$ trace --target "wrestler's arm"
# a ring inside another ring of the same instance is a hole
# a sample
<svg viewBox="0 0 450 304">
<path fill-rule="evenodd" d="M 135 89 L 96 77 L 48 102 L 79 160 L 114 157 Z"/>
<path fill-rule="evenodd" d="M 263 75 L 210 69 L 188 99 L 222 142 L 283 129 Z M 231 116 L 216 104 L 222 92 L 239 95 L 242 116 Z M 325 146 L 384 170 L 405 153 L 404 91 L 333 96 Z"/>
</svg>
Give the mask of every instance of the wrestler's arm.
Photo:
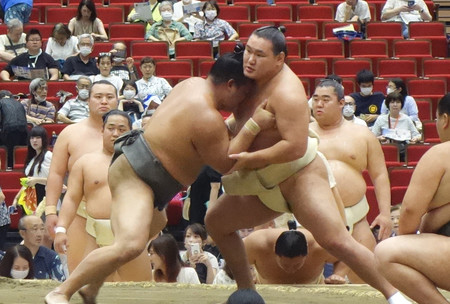
<svg viewBox="0 0 450 304">
<path fill-rule="evenodd" d="M 56 214 L 56 209 L 57 203 L 62 191 L 64 178 L 68 169 L 68 160 L 70 155 L 68 151 L 69 137 L 69 132 L 65 129 L 60 134 L 53 149 L 53 154 L 48 177 L 47 179 L 46 194 L 46 209 L 48 210 L 54 208 L 54 211 L 46 212 L 46 226 L 52 238 L 54 238 L 54 231 L 58 218 Z"/>
<path fill-rule="evenodd" d="M 64 197 L 63 203 L 58 217 L 57 227 L 62 227 L 68 229 L 74 218 L 76 214 L 79 205 L 82 199 L 84 193 L 83 186 L 84 186 L 83 169 L 86 157 L 82 157 L 76 161 L 72 168 L 72 170 L 68 180 L 68 189 L 66 194 Z M 68 245 L 68 241 L 66 233 L 56 233 L 54 243 L 55 250 L 59 253 L 65 253 L 66 247 Z"/>
<path fill-rule="evenodd" d="M 243 241 L 248 261 L 250 265 L 255 265 L 256 268 L 258 257 L 258 247 L 261 245 L 262 241 L 261 239 L 257 237 L 260 234 L 255 231 L 243 239 Z"/>
<path fill-rule="evenodd" d="M 304 156 L 307 148 L 308 134 L 310 111 L 306 103 L 306 96 L 303 90 L 295 93 L 287 92 L 277 94 L 273 94 L 271 99 L 275 101 L 271 104 L 269 99 L 269 107 L 275 116 L 276 127 L 281 136 L 281 140 L 272 146 L 267 148 L 252 152 L 244 152 L 229 156 L 241 162 L 234 169 L 246 168 L 250 169 L 261 168 L 271 164 L 283 163 L 295 160 Z"/>
<path fill-rule="evenodd" d="M 434 209 L 426 213 L 422 218 L 421 224 L 419 229 L 421 233 L 433 233 L 437 232 L 440 228 L 450 221 L 450 203 L 442 206 Z"/>
<path fill-rule="evenodd" d="M 403 199 L 399 222 L 399 234 L 415 234 L 419 228 L 422 217 L 427 211 L 430 203 L 434 196 L 439 186 L 442 177 L 445 171 L 439 164 L 440 159 L 442 159 L 437 150 L 438 146 L 436 146 L 427 151 L 422 157 L 417 165 L 411 178 L 410 183 Z"/>
<path fill-rule="evenodd" d="M 367 149 L 368 154 L 367 165 L 368 172 L 373 183 L 380 213 L 371 224 L 371 229 L 377 225 L 380 225 L 378 240 L 384 240 L 390 236 L 392 229 L 392 222 L 390 218 L 390 214 L 391 198 L 389 178 L 385 163 L 384 156 L 381 146 L 376 137 L 369 131 L 367 131 L 365 137 L 367 141 Z"/>
</svg>

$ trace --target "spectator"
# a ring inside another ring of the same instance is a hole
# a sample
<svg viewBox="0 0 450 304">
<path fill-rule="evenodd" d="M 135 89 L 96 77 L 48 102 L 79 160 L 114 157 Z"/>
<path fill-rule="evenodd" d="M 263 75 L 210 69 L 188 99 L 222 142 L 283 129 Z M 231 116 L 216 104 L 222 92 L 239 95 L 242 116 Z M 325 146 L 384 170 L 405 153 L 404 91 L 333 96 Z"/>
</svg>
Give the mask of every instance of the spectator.
<svg viewBox="0 0 450 304">
<path fill-rule="evenodd" d="M 219 269 L 217 258 L 209 252 L 203 250 L 203 246 L 205 245 L 207 238 L 207 231 L 201 224 L 195 223 L 188 226 L 185 230 L 185 235 L 184 242 L 186 250 L 181 253 L 181 258 L 185 264 L 187 263 L 196 270 L 198 276 L 201 283 L 212 284 L 216 274 Z"/>
<path fill-rule="evenodd" d="M 167 282 L 171 283 L 173 282 L 191 284 L 200 284 L 198 276 L 195 270 L 190 267 L 184 267 L 179 252 L 176 240 L 171 234 L 164 234 L 151 241 L 148 247 L 148 250 L 153 270 L 153 277 L 156 282 Z"/>
<path fill-rule="evenodd" d="M 83 34 L 79 36 L 78 45 L 79 50 L 80 48 L 80 53 L 74 56 L 68 57 L 63 66 L 61 73 L 63 76 L 64 80 L 76 80 L 82 75 L 89 76 L 98 74 L 99 70 L 96 63 L 95 58 L 90 57 L 94 45 L 94 41 L 93 37 L 89 34 Z"/>
<path fill-rule="evenodd" d="M 29 17 L 30 17 L 33 4 L 33 0 L 1 0 L 1 7 L 4 13 L 3 21 L 8 24 L 10 20 L 15 19 L 19 20 L 24 24 L 29 22 Z"/>
<path fill-rule="evenodd" d="M 64 281 L 66 279 L 60 259 L 56 252 L 43 246 L 41 246 L 46 229 L 42 220 L 38 217 L 34 215 L 28 215 L 21 218 L 18 226 L 20 235 L 24 240 L 23 244 L 30 250 L 33 256 L 34 275 L 36 279 L 51 279 L 60 281 Z"/>
<path fill-rule="evenodd" d="M 346 0 L 338 5 L 336 12 L 335 20 L 339 22 L 353 22 L 368 23 L 371 19 L 371 14 L 367 2 L 363 0 Z"/>
<path fill-rule="evenodd" d="M 138 74 L 137 69 L 134 65 L 134 61 L 132 57 L 127 57 L 127 50 L 126 45 L 122 42 L 116 42 L 113 46 L 113 50 L 111 50 L 112 60 L 112 65 L 111 74 L 119 77 L 123 80 L 131 80 L 136 81 L 138 78 Z M 126 63 L 124 64 L 124 60 Z"/>
<path fill-rule="evenodd" d="M 148 107 L 144 115 L 141 116 L 141 119 L 136 120 L 132 125 L 132 129 L 140 129 L 140 128 L 144 129 L 145 126 L 148 122 L 155 111 L 155 109 L 148 109 Z"/>
<path fill-rule="evenodd" d="M 407 87 L 404 82 L 401 78 L 394 78 L 389 81 L 387 88 L 386 95 L 387 95 L 393 92 L 399 92 L 403 99 L 403 106 L 401 112 L 402 113 L 408 116 L 415 122 L 419 122 L 418 113 L 418 108 L 415 100 L 412 96 L 408 95 Z M 385 103 L 382 103 L 381 114 L 387 114 L 389 110 Z"/>
<path fill-rule="evenodd" d="M 97 66 L 100 72 L 101 73 L 93 76 L 89 76 L 90 80 L 91 78 L 92 83 L 94 83 L 101 80 L 106 80 L 113 84 L 116 88 L 117 92 L 119 92 L 123 86 L 123 82 L 121 78 L 112 74 L 111 75 L 112 64 L 111 53 L 100 53 L 98 57 L 97 58 Z"/>
<path fill-rule="evenodd" d="M 59 64 L 59 68 L 62 69 L 65 61 L 68 57 L 76 55 L 79 52 L 78 47 L 78 40 L 76 36 L 72 36 L 72 35 L 66 24 L 59 23 L 54 26 L 51 37 L 49 39 L 46 46 L 46 52 L 54 58 Z"/>
<path fill-rule="evenodd" d="M 145 20 L 137 13 L 136 12 L 134 8 L 131 10 L 127 18 L 128 23 L 129 22 L 145 22 L 147 23 L 146 27 L 146 31 L 148 31 L 154 22 L 158 22 L 163 19 L 162 18 L 159 9 L 160 2 L 157 0 L 149 0 L 150 8 L 150 9 L 152 13 L 152 20 Z"/>
<path fill-rule="evenodd" d="M 7 149 L 7 165 L 8 169 L 12 170 L 13 164 L 14 146 L 26 145 L 27 133 L 27 122 L 25 110 L 21 103 L 14 99 L 9 91 L 2 90 L 0 93 L 0 114 L 1 140 Z"/>
<path fill-rule="evenodd" d="M 371 71 L 367 70 L 362 70 L 356 74 L 356 80 L 360 89 L 360 92 L 356 92 L 349 94 L 355 101 L 356 106 L 355 115 L 358 116 L 366 122 L 368 126 L 372 126 L 379 115 L 384 98 L 384 94 L 380 92 L 373 92 L 374 79 L 374 75 Z"/>
<path fill-rule="evenodd" d="M 367 123 L 363 120 L 359 118 L 354 115 L 356 107 L 355 101 L 351 96 L 347 95 L 343 97 L 345 101 L 344 106 L 342 112 L 345 119 L 359 125 L 367 126 Z"/>
<path fill-rule="evenodd" d="M 204 17 L 204 22 L 197 22 L 194 27 L 194 39 L 202 40 L 206 40 L 213 41 L 213 45 L 215 56 L 218 51 L 219 42 L 227 39 L 233 41 L 239 38 L 239 36 L 235 29 L 226 21 L 218 18 L 218 16 L 220 13 L 220 8 L 215 0 L 211 0 L 204 3 L 202 10 Z"/>
<path fill-rule="evenodd" d="M 202 16 L 197 11 L 189 13 L 184 13 L 184 8 L 192 4 L 198 3 L 201 1 L 193 0 L 181 0 L 179 1 L 174 3 L 173 6 L 173 15 L 172 20 L 186 24 L 188 24 L 189 28 L 189 30 L 192 34 L 194 31 L 194 25 L 197 23 L 202 21 Z"/>
<path fill-rule="evenodd" d="M 6 277 L 16 279 L 34 279 L 34 270 L 33 259 L 31 251 L 25 246 L 21 245 L 16 245 L 7 249 L 3 258 L 0 262 L 0 277 Z"/>
<path fill-rule="evenodd" d="M 81 121 L 89 116 L 89 107 L 88 105 L 89 93 L 92 83 L 89 77 L 85 76 L 80 76 L 77 81 L 76 89 L 78 93 L 77 97 L 69 100 L 65 102 L 62 108 L 58 111 L 57 115 L 57 119 L 59 122 L 71 124 Z"/>
<path fill-rule="evenodd" d="M 391 206 L 391 220 L 393 224 L 393 226 L 391 236 L 395 236 L 399 235 L 398 231 L 400 214 L 401 210 L 401 203 L 396 205 Z"/>
<path fill-rule="evenodd" d="M 91 34 L 94 39 L 99 40 L 108 40 L 108 37 L 104 27 L 103 23 L 97 16 L 95 5 L 94 1 L 90 0 L 81 0 L 78 6 L 77 12 L 77 16 L 72 18 L 69 22 L 68 27 L 72 34 L 73 35 L 78 36 L 82 34 Z"/>
<path fill-rule="evenodd" d="M 413 21 L 431 21 L 432 17 L 430 14 L 427 6 L 423 0 L 413 0 L 409 1 L 401 0 L 387 0 L 382 10 L 381 15 L 381 20 L 388 22 L 402 22 L 402 33 L 404 38 L 409 38 L 408 26 L 409 22 Z"/>
<path fill-rule="evenodd" d="M 129 81 L 125 81 L 120 91 L 120 96 L 119 101 L 118 110 L 125 111 L 130 116 L 132 123 L 141 118 L 142 113 L 144 112 L 144 108 L 142 104 L 139 100 L 135 98 L 137 93 L 137 87 L 134 81 L 127 80 Z"/>
<path fill-rule="evenodd" d="M 146 32 L 145 37 L 146 40 L 155 41 L 167 41 L 169 44 L 169 55 L 174 58 L 175 52 L 175 43 L 179 41 L 188 41 L 192 40 L 192 36 L 186 27 L 182 23 L 172 20 L 173 14 L 173 10 L 172 5 L 170 1 L 164 1 L 160 4 L 159 8 L 162 18 L 162 20 L 153 24 L 150 29 Z"/>
<path fill-rule="evenodd" d="M 6 239 L 8 230 L 11 222 L 7 206 L 5 200 L 5 196 L 0 187 L 0 251 L 4 250 L 4 246 Z"/>
<path fill-rule="evenodd" d="M 142 74 L 142 78 L 136 82 L 138 90 L 138 95 L 141 100 L 144 101 L 150 96 L 154 96 L 158 97 L 158 100 L 155 100 L 156 103 L 161 103 L 164 99 L 170 92 L 172 88 L 165 78 L 158 77 L 154 75 L 156 64 L 155 60 L 150 57 L 143 57 L 140 63 L 140 69 Z"/>
<path fill-rule="evenodd" d="M 19 80 L 29 79 L 33 79 L 40 77 L 45 79 L 56 80 L 58 79 L 59 75 L 58 65 L 52 57 L 46 53 L 42 51 L 42 38 L 39 30 L 33 28 L 29 30 L 26 36 L 26 45 L 28 52 L 22 54 L 12 59 L 0 74 L 2 80 L 11 80 L 11 77 L 16 76 L 15 78 Z"/>
<path fill-rule="evenodd" d="M 26 45 L 26 35 L 23 31 L 23 25 L 21 21 L 17 19 L 11 19 L 7 24 L 7 33 L 0 36 L 0 61 L 10 62 L 14 58 L 19 55 L 27 52 Z"/>
<path fill-rule="evenodd" d="M 40 78 L 36 78 L 30 82 L 29 88 L 30 92 L 30 98 L 22 101 L 21 103 L 25 109 L 28 124 L 39 125 L 43 123 L 54 123 L 55 115 L 55 107 L 51 102 L 46 101 L 48 89 L 47 83 L 44 79 Z"/>
</svg>

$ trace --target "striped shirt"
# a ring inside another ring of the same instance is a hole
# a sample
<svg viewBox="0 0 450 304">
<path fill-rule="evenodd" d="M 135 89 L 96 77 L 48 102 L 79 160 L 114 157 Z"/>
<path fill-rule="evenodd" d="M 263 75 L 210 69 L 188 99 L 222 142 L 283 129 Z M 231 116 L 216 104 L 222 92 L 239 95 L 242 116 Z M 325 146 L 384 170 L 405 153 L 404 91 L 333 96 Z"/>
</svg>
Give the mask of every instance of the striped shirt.
<svg viewBox="0 0 450 304">
<path fill-rule="evenodd" d="M 86 101 L 82 101 L 77 98 L 73 98 L 65 102 L 63 106 L 58 112 L 58 114 L 61 114 L 65 116 L 69 119 L 75 122 L 78 122 L 88 117 L 89 115 L 89 109 L 88 102 Z"/>
<path fill-rule="evenodd" d="M 49 118 L 53 120 L 55 120 L 55 111 L 56 113 L 55 107 L 53 104 L 47 101 L 44 101 L 40 103 L 32 103 L 29 99 L 25 99 L 21 103 L 24 107 L 27 115 L 35 118 L 42 119 Z"/>
</svg>

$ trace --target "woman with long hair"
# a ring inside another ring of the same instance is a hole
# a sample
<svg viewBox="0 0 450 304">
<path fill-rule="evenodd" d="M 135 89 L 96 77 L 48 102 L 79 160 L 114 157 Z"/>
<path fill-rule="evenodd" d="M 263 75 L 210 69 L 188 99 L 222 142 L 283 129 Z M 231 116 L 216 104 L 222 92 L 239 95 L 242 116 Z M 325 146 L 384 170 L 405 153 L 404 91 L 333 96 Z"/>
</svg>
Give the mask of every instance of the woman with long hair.
<svg viewBox="0 0 450 304">
<path fill-rule="evenodd" d="M 151 241 L 148 247 L 148 250 L 153 270 L 153 277 L 156 282 L 172 282 L 196 284 L 200 284 L 200 282 L 196 272 L 192 267 L 184 267 L 181 259 L 176 241 L 172 235 L 168 234 L 164 234 Z"/>
<path fill-rule="evenodd" d="M 77 12 L 77 16 L 72 18 L 69 22 L 68 27 L 73 36 L 78 36 L 86 33 L 92 35 L 95 40 L 108 40 L 108 36 L 105 30 L 103 23 L 97 16 L 95 4 L 92 0 L 81 0 L 78 6 Z"/>
<path fill-rule="evenodd" d="M 33 259 L 31 251 L 26 247 L 22 245 L 17 245 L 7 249 L 3 258 L 0 262 L 0 277 L 6 277 L 16 279 L 34 279 L 34 274 Z"/>
</svg>

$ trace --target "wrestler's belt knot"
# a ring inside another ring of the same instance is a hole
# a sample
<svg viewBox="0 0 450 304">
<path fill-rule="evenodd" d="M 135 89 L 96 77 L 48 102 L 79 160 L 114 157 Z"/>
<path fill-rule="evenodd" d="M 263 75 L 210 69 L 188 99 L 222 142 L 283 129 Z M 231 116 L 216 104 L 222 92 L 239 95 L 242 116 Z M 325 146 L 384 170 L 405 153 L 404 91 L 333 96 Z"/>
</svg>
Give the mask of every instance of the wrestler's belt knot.
<svg viewBox="0 0 450 304">
<path fill-rule="evenodd" d="M 127 146 L 133 144 L 139 137 L 143 132 L 143 130 L 141 129 L 135 129 L 126 133 L 121 136 L 115 141 L 115 145 L 121 143 L 121 146 Z"/>
</svg>

